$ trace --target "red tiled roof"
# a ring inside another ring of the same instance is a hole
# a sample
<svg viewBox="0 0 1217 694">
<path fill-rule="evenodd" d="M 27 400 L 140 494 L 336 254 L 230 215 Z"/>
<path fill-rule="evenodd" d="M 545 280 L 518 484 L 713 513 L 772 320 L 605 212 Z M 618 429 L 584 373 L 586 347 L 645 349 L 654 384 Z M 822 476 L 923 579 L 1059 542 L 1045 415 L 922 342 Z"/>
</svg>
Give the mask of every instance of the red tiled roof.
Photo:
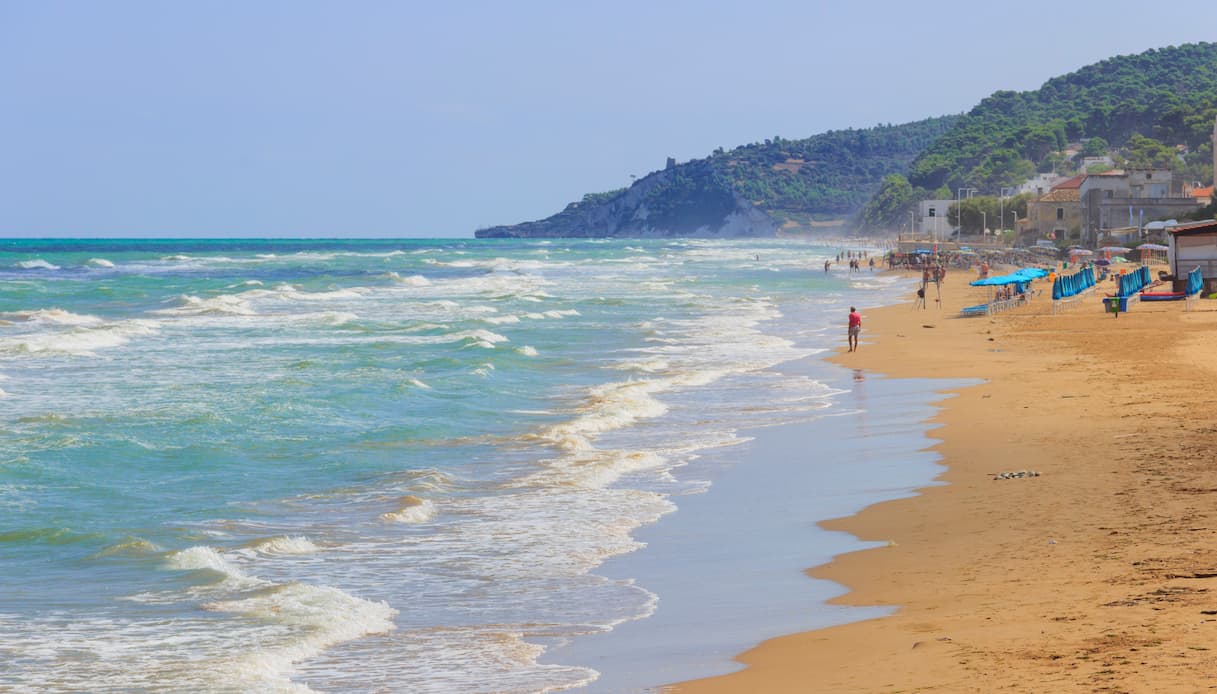
<svg viewBox="0 0 1217 694">
<path fill-rule="evenodd" d="M 1039 198 L 1038 202 L 1080 202 L 1080 190 L 1075 188 L 1073 189 L 1056 187 L 1046 194 Z"/>
<path fill-rule="evenodd" d="M 1082 174 L 1066 180 L 1052 187 L 1052 191 L 1063 189 L 1079 189 L 1087 176 L 1086 174 Z"/>
</svg>

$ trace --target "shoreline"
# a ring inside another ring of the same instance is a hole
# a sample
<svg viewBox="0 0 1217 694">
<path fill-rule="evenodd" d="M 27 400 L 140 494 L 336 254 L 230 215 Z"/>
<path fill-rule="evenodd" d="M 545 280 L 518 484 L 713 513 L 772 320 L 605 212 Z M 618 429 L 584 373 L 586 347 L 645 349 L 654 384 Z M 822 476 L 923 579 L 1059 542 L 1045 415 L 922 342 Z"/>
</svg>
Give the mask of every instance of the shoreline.
<svg viewBox="0 0 1217 694">
<path fill-rule="evenodd" d="M 909 497 L 942 471 L 936 456 L 925 451 L 933 442 L 928 427 L 916 423 L 929 416 L 944 387 L 956 382 L 926 379 L 863 378 L 848 368 L 825 361 L 825 351 L 774 367 L 787 379 L 811 379 L 829 390 L 824 409 L 787 422 L 741 429 L 740 444 L 704 450 L 687 473 L 708 483 L 706 491 L 678 497 L 678 511 L 636 531 L 635 537 L 645 548 L 609 559 L 596 572 L 602 578 L 633 581 L 660 596 L 655 612 L 643 619 L 622 623 L 603 633 L 585 635 L 564 644 L 553 644 L 538 662 L 544 664 L 575 663 L 601 672 L 586 691 L 652 691 L 673 678 L 704 677 L 738 670 L 732 656 L 755 643 L 785 633 L 849 623 L 886 614 L 890 609 L 828 604 L 847 589 L 835 581 L 809 580 L 802 572 L 810 557 L 817 563 L 873 545 L 848 534 L 817 527 L 825 519 L 852 513 L 881 501 Z M 915 451 L 894 458 L 891 450 Z"/>
<path fill-rule="evenodd" d="M 1217 465 L 1203 465 L 1217 457 L 1217 432 L 1204 417 L 1179 416 L 1217 408 L 1217 368 L 1205 365 L 1206 345 L 1217 336 L 1217 306 L 1202 301 L 1196 312 L 1184 313 L 1181 302 L 1138 306 L 1117 320 L 1101 312 L 1096 293 L 1057 317 L 1046 297 L 996 317 L 956 319 L 959 308 L 985 300 L 987 289 L 968 287 L 966 273 L 956 272 L 943 284 L 942 309 L 910 310 L 909 303 L 867 311 L 860 350 L 851 354 L 840 348 L 829 362 L 896 378 L 979 378 L 984 382 L 957 390 L 930 421 L 945 470 L 937 485 L 923 488 L 913 497 L 873 505 L 855 515 L 820 524 L 886 546 L 845 554 L 805 573 L 844 584 L 850 591 L 831 603 L 896 608 L 891 616 L 771 639 L 737 657 L 747 668 L 728 675 L 671 685 L 670 692 L 950 690 L 1006 689 L 1028 691 L 1110 687 L 1152 690 L 1196 688 L 1217 664 L 1207 643 L 1217 636 L 1217 617 L 1209 616 L 1208 582 L 1217 585 L 1217 552 L 1206 548 L 1217 535 L 1217 511 L 1210 518 L 1202 495 L 1217 492 Z M 1037 477 L 994 480 L 999 471 L 1040 471 Z"/>
</svg>

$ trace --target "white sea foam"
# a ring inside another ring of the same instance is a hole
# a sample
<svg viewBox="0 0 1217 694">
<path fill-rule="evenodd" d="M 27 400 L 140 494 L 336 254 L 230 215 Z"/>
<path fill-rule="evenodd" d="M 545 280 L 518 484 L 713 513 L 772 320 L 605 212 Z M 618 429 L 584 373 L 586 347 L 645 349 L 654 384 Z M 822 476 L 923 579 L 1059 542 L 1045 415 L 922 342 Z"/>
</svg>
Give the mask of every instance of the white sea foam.
<svg viewBox="0 0 1217 694">
<path fill-rule="evenodd" d="M 220 574 L 223 579 L 245 580 L 249 578 L 239 569 L 222 556 L 218 550 L 212 547 L 199 545 L 171 553 L 167 558 L 167 564 L 169 568 L 178 570 L 191 571 L 207 570 Z"/>
<path fill-rule="evenodd" d="M 395 272 L 389 272 L 387 276 L 395 282 L 405 286 L 416 287 L 426 287 L 432 284 L 427 278 L 421 275 L 414 275 L 403 277 Z"/>
<path fill-rule="evenodd" d="M 104 321 L 97 316 L 76 314 L 56 308 L 27 311 L 20 311 L 2 315 L 12 319 L 61 325 L 80 326 L 87 326 L 100 324 Z"/>
<path fill-rule="evenodd" d="M 669 368 L 669 362 L 661 358 L 650 358 L 639 360 L 628 360 L 612 366 L 612 368 L 629 371 L 636 371 L 646 373 L 652 373 L 663 372 Z"/>
<path fill-rule="evenodd" d="M 319 324 L 330 326 L 341 326 L 359 320 L 359 316 L 353 312 L 343 311 L 324 311 L 272 317 L 276 320 L 286 321 L 294 323 Z M 264 319 L 271 318 L 263 315 Z"/>
<path fill-rule="evenodd" d="M 295 582 L 265 588 L 248 597 L 210 602 L 203 605 L 204 609 L 240 615 L 247 619 L 280 625 L 275 633 L 254 646 L 213 664 L 235 688 L 244 690 L 313 691 L 290 680 L 293 664 L 315 656 L 331 646 L 370 635 L 395 630 L 393 619 L 398 612 L 384 603 L 360 599 L 334 587 L 309 585 Z"/>
<path fill-rule="evenodd" d="M 657 417 L 667 412 L 668 407 L 654 397 L 654 393 L 666 390 L 670 382 L 659 380 L 632 380 L 624 382 L 608 383 L 591 389 L 588 397 L 579 407 L 580 415 L 573 420 L 552 426 L 540 433 L 540 438 L 568 451 L 587 451 L 593 449 L 592 440 L 599 434 L 631 425 L 640 419 Z"/>
<path fill-rule="evenodd" d="M 410 378 L 407 382 L 416 387 L 427 390 L 431 390 L 433 388 L 424 382 L 417 378 Z"/>
<path fill-rule="evenodd" d="M 219 295 L 212 297 L 204 298 L 192 295 L 180 295 L 178 306 L 170 308 L 154 310 L 150 313 L 161 315 L 193 316 L 214 315 L 243 316 L 252 316 L 258 314 L 247 301 L 239 296 L 231 295 Z"/>
<path fill-rule="evenodd" d="M 493 349 L 497 343 L 509 341 L 507 337 L 485 330 L 478 329 L 470 331 L 464 331 L 452 334 L 450 337 L 456 340 L 462 340 L 467 342 L 469 346 L 474 346 L 487 349 Z"/>
<path fill-rule="evenodd" d="M 397 511 L 383 513 L 379 518 L 389 521 L 403 523 L 421 523 L 431 520 L 435 515 L 437 510 L 433 501 L 408 494 L 400 500 L 400 507 Z"/>
<path fill-rule="evenodd" d="M 257 542 L 253 547 L 256 552 L 267 555 L 304 555 L 313 554 L 319 551 L 318 547 L 306 537 L 300 536 L 279 536 Z"/>
<path fill-rule="evenodd" d="M 520 354 L 524 356 L 535 357 L 539 355 L 538 351 L 533 347 L 529 345 L 525 345 L 516 349 L 515 351 Z"/>
<path fill-rule="evenodd" d="M 92 258 L 87 261 L 87 265 L 95 267 L 108 268 L 114 268 L 115 266 L 113 262 L 103 258 Z"/>
<path fill-rule="evenodd" d="M 57 270 L 61 269 L 59 266 L 52 264 L 42 259 L 32 259 L 18 262 L 16 266 L 23 269 L 34 269 Z"/>
<path fill-rule="evenodd" d="M 29 354 L 68 354 L 82 356 L 92 356 L 99 350 L 117 347 L 125 344 L 135 337 L 153 335 L 160 329 L 156 322 L 144 320 L 129 320 L 116 323 L 104 323 L 86 326 L 75 326 L 66 331 L 48 331 L 0 338 L 0 353 Z"/>
</svg>

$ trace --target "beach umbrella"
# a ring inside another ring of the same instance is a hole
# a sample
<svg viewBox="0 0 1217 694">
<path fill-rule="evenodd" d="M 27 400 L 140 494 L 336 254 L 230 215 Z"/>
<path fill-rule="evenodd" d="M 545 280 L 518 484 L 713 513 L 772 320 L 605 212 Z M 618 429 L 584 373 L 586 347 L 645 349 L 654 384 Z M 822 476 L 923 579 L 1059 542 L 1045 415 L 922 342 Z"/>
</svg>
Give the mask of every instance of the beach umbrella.
<svg viewBox="0 0 1217 694">
<path fill-rule="evenodd" d="M 1125 258 L 1121 257 L 1116 257 L 1112 259 L 1112 262 L 1117 263 L 1126 263 L 1130 262 Z"/>
<path fill-rule="evenodd" d="M 1098 249 L 1101 252 L 1117 254 L 1118 253 L 1125 253 L 1131 251 L 1132 249 L 1124 247 L 1118 246 L 1106 246 Z"/>
<path fill-rule="evenodd" d="M 1088 257 L 1094 255 L 1093 251 L 1085 249 L 1079 248 L 1069 249 L 1069 255 L 1074 256 Z"/>
<path fill-rule="evenodd" d="M 1096 265 L 1100 265 L 1105 266 L 1110 265 L 1111 261 L 1104 259 L 1100 259 L 1096 261 L 1094 261 Z"/>
<path fill-rule="evenodd" d="M 1169 246 L 1159 244 L 1149 243 L 1145 243 L 1135 247 L 1139 250 L 1161 251 L 1165 251 L 1169 250 Z"/>
</svg>

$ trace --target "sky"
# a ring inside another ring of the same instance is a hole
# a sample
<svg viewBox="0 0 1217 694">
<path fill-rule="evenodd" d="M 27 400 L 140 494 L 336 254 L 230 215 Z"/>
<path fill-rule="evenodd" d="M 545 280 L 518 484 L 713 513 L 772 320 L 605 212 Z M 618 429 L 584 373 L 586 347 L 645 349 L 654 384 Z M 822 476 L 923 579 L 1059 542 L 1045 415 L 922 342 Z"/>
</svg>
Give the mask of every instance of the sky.
<svg viewBox="0 0 1217 694">
<path fill-rule="evenodd" d="M 1217 2 L 1185 3 L 1148 22 L 1144 2 L 873 2 L 672 0 L 441 2 L 217 0 L 211 2 L 0 0 L 0 237 L 471 237 L 476 228 L 545 218 L 588 193 L 616 189 L 664 165 L 667 156 L 682 161 L 777 136 L 794 139 L 825 132 L 965 112 L 994 90 L 1033 90 L 1049 79 L 1112 56 L 1217 38 Z"/>
</svg>

